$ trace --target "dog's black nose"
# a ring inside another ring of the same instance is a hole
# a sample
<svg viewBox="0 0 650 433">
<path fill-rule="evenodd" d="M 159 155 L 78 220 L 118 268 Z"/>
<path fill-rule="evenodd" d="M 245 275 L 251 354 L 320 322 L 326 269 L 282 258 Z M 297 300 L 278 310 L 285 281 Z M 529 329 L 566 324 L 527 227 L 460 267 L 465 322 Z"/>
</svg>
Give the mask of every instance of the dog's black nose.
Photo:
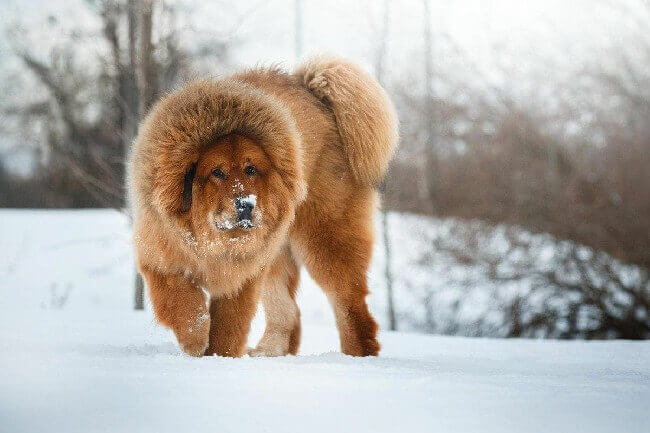
<svg viewBox="0 0 650 433">
<path fill-rule="evenodd" d="M 237 222 L 248 221 L 252 221 L 252 212 L 255 206 L 255 197 L 250 195 L 235 198 L 234 203 L 237 214 Z"/>
</svg>

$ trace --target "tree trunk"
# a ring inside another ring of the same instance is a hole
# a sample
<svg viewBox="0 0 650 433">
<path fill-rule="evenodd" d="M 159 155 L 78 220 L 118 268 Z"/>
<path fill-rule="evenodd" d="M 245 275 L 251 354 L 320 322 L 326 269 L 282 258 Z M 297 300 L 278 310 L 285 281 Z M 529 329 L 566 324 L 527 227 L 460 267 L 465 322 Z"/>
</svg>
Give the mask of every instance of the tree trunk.
<svg viewBox="0 0 650 433">
<path fill-rule="evenodd" d="M 139 112 L 139 103 L 138 99 L 139 93 L 137 78 L 137 52 L 136 48 L 138 28 L 138 0 L 128 0 L 127 7 L 128 57 L 129 64 L 125 66 L 124 79 L 126 83 L 126 92 L 124 100 L 126 119 L 124 134 L 124 141 L 125 155 L 128 155 L 131 144 L 137 133 L 137 127 L 140 119 Z"/>
<path fill-rule="evenodd" d="M 385 276 L 387 296 L 387 313 L 390 330 L 397 330 L 397 325 L 394 305 L 393 282 L 393 277 L 391 268 L 392 254 L 390 236 L 387 200 L 387 178 L 382 181 L 381 190 L 383 196 L 382 205 L 382 235 L 384 244 L 385 262 Z M 375 69 L 377 81 L 383 86 L 384 64 L 387 48 L 389 25 L 389 0 L 384 0 L 383 5 L 383 17 L 380 37 L 379 40 L 380 44 L 378 48 L 377 53 Z"/>
<path fill-rule="evenodd" d="M 139 54 L 138 75 L 137 73 L 139 92 L 139 113 L 140 119 L 144 117 L 154 101 L 157 93 L 157 81 L 156 70 L 153 58 L 152 25 L 152 18 L 153 0 L 140 0 L 140 17 L 139 24 L 140 30 L 139 41 Z"/>
<path fill-rule="evenodd" d="M 156 69 L 153 61 L 152 20 L 153 0 L 140 0 L 137 9 L 135 0 L 129 0 L 129 58 L 131 67 L 137 80 L 135 81 L 138 92 L 136 102 L 138 106 L 136 111 L 138 120 L 144 117 L 154 101 L 157 93 Z M 136 271 L 135 282 L 134 306 L 136 310 L 144 310 L 144 283 L 141 275 Z M 138 41 L 139 51 L 137 56 L 135 50 L 136 43 L 135 38 L 137 33 L 135 29 L 136 20 L 136 8 L 138 12 L 139 36 Z M 133 138 L 136 134 L 137 121 L 133 129 Z"/>
<path fill-rule="evenodd" d="M 423 0 L 423 33 L 425 69 L 424 83 L 425 87 L 425 106 L 426 144 L 426 150 L 428 158 L 425 158 L 426 164 L 424 172 L 423 182 L 420 186 L 420 199 L 429 199 L 431 212 L 435 214 L 435 195 L 436 187 L 434 179 L 437 173 L 439 150 L 436 141 L 435 114 L 435 106 L 433 86 L 432 32 L 431 29 L 431 23 L 430 4 L 429 0 Z"/>
</svg>

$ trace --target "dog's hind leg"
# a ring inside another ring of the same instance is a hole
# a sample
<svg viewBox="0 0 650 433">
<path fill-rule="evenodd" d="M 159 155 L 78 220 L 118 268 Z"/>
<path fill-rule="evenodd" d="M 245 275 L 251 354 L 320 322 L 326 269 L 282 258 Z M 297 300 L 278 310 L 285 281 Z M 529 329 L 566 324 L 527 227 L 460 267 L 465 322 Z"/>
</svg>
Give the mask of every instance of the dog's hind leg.
<svg viewBox="0 0 650 433">
<path fill-rule="evenodd" d="M 343 203 L 344 211 L 337 217 L 312 221 L 304 219 L 296 222 L 292 238 L 302 261 L 315 281 L 321 286 L 334 310 L 343 353 L 355 356 L 376 356 L 381 347 L 376 338 L 378 325 L 369 311 L 365 298 L 369 294 L 366 276 L 371 257 L 373 241 L 373 225 L 372 218 L 375 200 L 375 192 L 369 189 L 358 190 Z"/>
<path fill-rule="evenodd" d="M 300 312 L 295 300 L 299 278 L 299 269 L 289 249 L 285 248 L 270 268 L 262 290 L 262 303 L 264 307 L 266 322 L 266 329 L 256 348 L 249 350 L 250 356 L 283 356 L 289 354 L 295 355 L 298 351 L 301 331 L 300 322 Z"/>
</svg>

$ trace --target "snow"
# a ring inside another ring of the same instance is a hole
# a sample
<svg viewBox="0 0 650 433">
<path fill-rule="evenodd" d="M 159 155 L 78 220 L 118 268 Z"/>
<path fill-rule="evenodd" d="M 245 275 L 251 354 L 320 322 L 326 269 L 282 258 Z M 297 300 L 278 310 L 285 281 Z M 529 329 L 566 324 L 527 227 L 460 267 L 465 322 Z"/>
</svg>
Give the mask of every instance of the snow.
<svg viewBox="0 0 650 433">
<path fill-rule="evenodd" d="M 171 333 L 156 324 L 149 309 L 139 313 L 131 310 L 133 268 L 126 217 L 112 211 L 2 211 L 0 218 L 0 431 L 23 432 L 57 431 L 76 432 L 100 431 L 177 432 L 193 431 L 312 432 L 339 431 L 382 432 L 405 431 L 478 432 L 646 432 L 650 421 L 650 343 L 615 341 L 597 342 L 480 339 L 437 336 L 381 331 L 382 350 L 380 358 L 352 358 L 338 353 L 338 338 L 326 299 L 304 274 L 299 301 L 303 314 L 303 341 L 300 356 L 279 358 L 190 358 L 181 353 Z M 263 333 L 263 323 L 259 314 L 254 321 L 251 344 Z M 377 293 L 371 297 L 371 306 L 381 320 Z M 418 217 L 394 215 L 390 219 L 407 221 Z M 397 254 L 412 246 L 397 243 Z"/>
<path fill-rule="evenodd" d="M 246 196 L 245 196 L 240 199 L 240 202 L 243 206 L 247 204 L 253 207 L 255 207 L 257 202 L 257 196 L 254 194 L 250 194 Z"/>
</svg>

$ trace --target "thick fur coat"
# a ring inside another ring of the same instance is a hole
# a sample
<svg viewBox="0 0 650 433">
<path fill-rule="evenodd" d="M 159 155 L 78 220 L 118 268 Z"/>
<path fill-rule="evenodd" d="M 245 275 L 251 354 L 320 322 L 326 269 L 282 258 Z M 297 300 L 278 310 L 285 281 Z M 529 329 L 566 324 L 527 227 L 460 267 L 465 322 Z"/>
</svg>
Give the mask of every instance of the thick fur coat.
<svg viewBox="0 0 650 433">
<path fill-rule="evenodd" d="M 267 322 L 265 334 L 251 355 L 278 356 L 297 352 L 300 339 L 300 316 L 295 300 L 300 265 L 304 265 L 327 295 L 333 307 L 344 353 L 361 356 L 378 354 L 377 326 L 364 301 L 368 292 L 366 276 L 372 249 L 372 215 L 376 205 L 375 187 L 384 175 L 399 138 L 396 114 L 384 90 L 363 70 L 347 61 L 334 58 L 314 58 L 291 74 L 277 69 L 253 69 L 218 80 L 197 81 L 159 100 L 142 124 L 128 163 L 129 196 L 134 216 L 134 241 L 139 269 L 145 279 L 157 320 L 174 331 L 183 350 L 190 355 L 240 356 L 246 352 L 246 337 L 259 300 L 263 303 Z"/>
</svg>

